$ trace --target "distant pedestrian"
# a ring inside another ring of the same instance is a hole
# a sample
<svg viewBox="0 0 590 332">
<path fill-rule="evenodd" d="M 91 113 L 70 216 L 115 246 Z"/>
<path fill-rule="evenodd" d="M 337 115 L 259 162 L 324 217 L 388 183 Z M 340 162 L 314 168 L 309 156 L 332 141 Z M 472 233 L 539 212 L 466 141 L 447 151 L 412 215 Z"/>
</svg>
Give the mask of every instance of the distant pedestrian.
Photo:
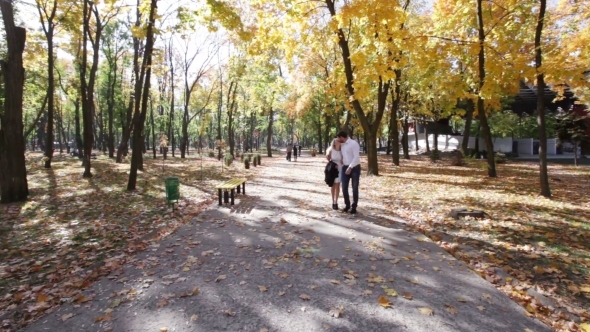
<svg viewBox="0 0 590 332">
<path fill-rule="evenodd" d="M 356 141 L 348 137 L 347 131 L 341 131 L 337 134 L 337 138 L 342 145 L 341 147 L 342 159 L 343 164 L 341 178 L 343 195 L 345 203 L 345 208 L 341 211 L 346 212 L 350 212 L 350 214 L 356 214 L 359 197 L 359 183 L 361 171 L 360 162 L 360 146 Z M 351 203 L 348 190 L 349 184 L 352 179 L 353 202 Z"/>
<path fill-rule="evenodd" d="M 293 151 L 294 161 L 297 161 L 298 151 L 297 145 L 294 145 L 293 147 Z"/>
<path fill-rule="evenodd" d="M 286 159 L 287 161 L 291 161 L 291 157 L 293 149 L 293 144 L 291 143 L 287 145 L 287 155 Z"/>
<path fill-rule="evenodd" d="M 301 153 L 302 147 L 299 143 L 299 150 L 298 148 L 299 156 L 301 156 Z"/>
</svg>

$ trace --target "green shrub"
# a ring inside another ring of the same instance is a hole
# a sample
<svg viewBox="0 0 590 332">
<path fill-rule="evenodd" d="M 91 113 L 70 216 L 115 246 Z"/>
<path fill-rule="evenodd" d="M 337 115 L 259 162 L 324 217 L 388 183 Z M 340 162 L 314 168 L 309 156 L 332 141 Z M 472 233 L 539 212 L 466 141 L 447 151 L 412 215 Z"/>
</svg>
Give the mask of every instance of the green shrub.
<svg viewBox="0 0 590 332">
<path fill-rule="evenodd" d="M 261 165 L 261 156 L 258 152 L 255 156 L 256 156 L 257 165 Z"/>
<path fill-rule="evenodd" d="M 495 160 L 496 164 L 502 164 L 506 163 L 508 159 L 504 153 L 500 152 L 496 152 L 494 158 L 495 156 Z"/>
<path fill-rule="evenodd" d="M 224 156 L 224 163 L 228 168 L 233 163 L 234 159 L 234 158 L 230 153 L 226 153 Z"/>
</svg>

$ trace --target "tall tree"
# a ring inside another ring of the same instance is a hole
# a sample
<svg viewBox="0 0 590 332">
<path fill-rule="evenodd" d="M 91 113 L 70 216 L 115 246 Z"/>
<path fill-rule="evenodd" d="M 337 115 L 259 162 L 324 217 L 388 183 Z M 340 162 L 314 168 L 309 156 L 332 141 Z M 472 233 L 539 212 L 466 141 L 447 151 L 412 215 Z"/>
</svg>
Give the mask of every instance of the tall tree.
<svg viewBox="0 0 590 332">
<path fill-rule="evenodd" d="M 136 189 L 137 175 L 143 153 L 143 131 L 147 114 L 149 98 L 152 64 L 152 57 L 154 48 L 155 20 L 157 9 L 157 4 L 158 0 L 150 0 L 148 20 L 145 34 L 146 40 L 142 63 L 135 92 L 136 100 L 133 119 L 133 144 L 131 165 L 127 190 L 131 191 Z"/>
<path fill-rule="evenodd" d="M 59 20 L 56 16 L 58 5 L 58 0 L 48 1 L 41 1 L 37 0 L 36 4 L 42 27 L 44 33 L 47 41 L 47 63 L 48 81 L 47 90 L 48 104 L 46 130 L 47 143 L 45 149 L 45 168 L 51 168 L 51 163 L 53 155 L 54 129 L 54 114 L 55 110 L 54 99 L 55 94 L 54 59 L 54 35 L 56 26 Z"/>
<path fill-rule="evenodd" d="M 0 60 L 0 67 L 4 88 L 4 96 L 5 100 L 3 111 L 0 115 L 0 202 L 7 203 L 26 200 L 29 195 L 24 152 L 25 148 L 23 133 L 23 93 L 24 81 L 23 54 L 26 38 L 26 30 L 15 25 L 14 19 L 13 0 L 1 0 L 0 5 L 6 37 L 7 52 L 5 60 Z"/>
<path fill-rule="evenodd" d="M 189 143 L 188 130 L 189 125 L 192 120 L 206 108 L 202 106 L 200 111 L 190 114 L 191 99 L 195 89 L 203 78 L 210 70 L 212 61 L 219 50 L 219 45 L 211 39 L 212 35 L 208 35 L 202 43 L 192 53 L 189 46 L 195 43 L 190 39 L 190 35 L 183 35 L 182 38 L 185 42 L 182 58 L 182 66 L 184 82 L 184 99 L 183 106 L 182 129 L 180 147 L 181 158 L 185 158 L 186 151 Z M 194 75 L 191 75 L 191 69 L 199 55 L 202 59 Z M 209 104 L 209 97 L 205 104 Z"/>
<path fill-rule="evenodd" d="M 106 98 L 108 123 L 107 128 L 107 146 L 110 158 L 115 158 L 115 152 L 114 121 L 115 116 L 114 112 L 117 101 L 117 96 L 121 93 L 117 91 L 119 68 L 121 60 L 125 54 L 126 50 L 123 45 L 127 40 L 127 35 L 122 29 L 122 24 L 119 22 L 115 22 L 106 26 L 102 45 L 102 49 L 107 62 Z"/>
<path fill-rule="evenodd" d="M 478 71 L 479 85 L 477 103 L 477 110 L 484 141 L 486 146 L 488 166 L 488 177 L 497 177 L 493 142 L 490 129 L 487 118 L 484 100 L 482 95 L 482 91 L 486 80 L 486 69 L 485 65 L 486 57 L 486 33 L 484 25 L 483 12 L 483 0 L 476 0 L 477 8 L 477 18 L 478 44 Z"/>
<path fill-rule="evenodd" d="M 547 197 L 551 197 L 551 193 L 549 181 L 547 162 L 547 139 L 545 113 L 545 103 L 544 99 L 545 83 L 544 74 L 542 70 L 543 58 L 543 51 L 541 43 L 546 11 L 546 0 L 539 0 L 539 8 L 538 19 L 535 34 L 535 63 L 537 86 L 537 107 L 539 131 L 539 141 L 540 177 L 541 195 Z"/>
<path fill-rule="evenodd" d="M 377 136 L 385 108 L 388 94 L 390 89 L 391 82 L 390 78 L 384 77 L 384 73 L 377 73 L 376 91 L 377 109 L 371 122 L 370 118 L 363 108 L 357 93 L 358 88 L 357 83 L 360 83 L 360 79 L 355 79 L 355 69 L 353 63 L 354 57 L 351 57 L 350 44 L 350 33 L 346 33 L 342 27 L 336 27 L 335 32 L 338 39 L 338 43 L 340 47 L 346 80 L 346 89 L 348 93 L 350 102 L 367 137 L 366 143 L 368 155 L 368 164 L 367 173 L 373 175 L 379 175 L 377 153 Z M 336 1 L 332 0 L 325 0 L 329 13 L 333 19 L 339 17 L 337 11 Z M 371 19 L 375 20 L 371 24 L 379 25 L 383 22 L 377 19 L 376 11 L 371 11 Z M 379 34 L 379 30 L 375 28 L 375 42 L 378 42 Z M 386 4 L 382 3 L 378 6 L 373 7 L 372 10 L 378 9 Z M 362 63 L 364 55 L 356 58 Z M 388 42 L 392 39 L 386 37 Z M 392 19 L 388 17 L 383 20 Z"/>
</svg>

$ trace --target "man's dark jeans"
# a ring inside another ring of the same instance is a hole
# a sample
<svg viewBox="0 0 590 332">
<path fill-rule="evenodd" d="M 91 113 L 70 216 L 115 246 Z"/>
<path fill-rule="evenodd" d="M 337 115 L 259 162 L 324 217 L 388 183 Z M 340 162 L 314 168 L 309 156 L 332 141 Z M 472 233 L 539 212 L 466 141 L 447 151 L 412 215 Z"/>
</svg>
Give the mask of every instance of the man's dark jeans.
<svg viewBox="0 0 590 332">
<path fill-rule="evenodd" d="M 351 207 L 356 209 L 358 203 L 359 195 L 359 181 L 361 173 L 361 169 L 360 165 L 353 168 L 351 174 L 347 176 L 346 171 L 349 166 L 343 166 L 342 171 L 341 178 L 342 186 L 342 190 L 345 203 L 345 207 L 347 208 Z M 349 189 L 349 184 L 352 179 L 353 200 L 352 205 L 350 201 L 348 187 Z"/>
</svg>

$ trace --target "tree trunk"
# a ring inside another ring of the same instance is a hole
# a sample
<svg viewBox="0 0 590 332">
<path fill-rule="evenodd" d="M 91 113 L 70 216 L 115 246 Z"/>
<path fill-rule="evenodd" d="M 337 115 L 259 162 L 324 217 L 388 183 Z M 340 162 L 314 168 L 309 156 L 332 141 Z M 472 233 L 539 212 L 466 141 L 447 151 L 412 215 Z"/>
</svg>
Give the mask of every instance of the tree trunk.
<svg viewBox="0 0 590 332">
<path fill-rule="evenodd" d="M 48 86 L 47 91 L 48 101 L 47 126 L 47 141 L 45 153 L 46 158 L 44 168 L 51 168 L 51 162 L 53 157 L 54 127 L 54 92 L 55 88 L 54 67 L 54 58 L 53 35 L 53 24 L 50 20 L 46 35 L 48 44 L 48 61 L 47 65 L 48 71 Z"/>
<path fill-rule="evenodd" d="M 153 107 L 153 99 L 150 99 L 150 119 L 151 129 L 152 147 L 153 159 L 157 159 L 156 152 L 156 147 L 155 128 L 154 116 Z"/>
<path fill-rule="evenodd" d="M 230 85 L 230 89 L 228 92 L 228 132 L 228 140 L 230 152 L 233 158 L 235 156 L 234 152 L 235 148 L 234 127 L 234 115 L 236 107 L 236 99 L 238 84 L 232 81 Z M 231 104 L 229 101 L 230 95 L 231 93 Z M 233 85 L 233 91 L 231 90 Z"/>
<path fill-rule="evenodd" d="M 469 141 L 472 122 L 474 110 L 475 106 L 473 100 L 469 98 L 469 99 L 466 100 L 467 104 L 466 116 L 465 121 L 465 126 L 463 135 L 463 139 L 461 147 L 461 149 L 464 155 L 467 155 L 468 151 L 468 147 Z"/>
<path fill-rule="evenodd" d="M 389 141 L 391 148 L 392 158 L 393 165 L 400 166 L 399 149 L 399 134 L 398 119 L 397 115 L 399 110 L 401 90 L 400 82 L 401 76 L 401 70 L 395 70 L 396 75 L 394 91 L 392 92 L 391 99 L 391 107 L 390 122 L 389 124 L 390 128 L 389 137 Z"/>
<path fill-rule="evenodd" d="M 438 143 L 439 129 L 439 125 L 437 121 L 433 121 L 433 140 L 434 150 L 437 151 L 438 151 Z"/>
<path fill-rule="evenodd" d="M 317 127 L 318 131 L 318 151 L 316 151 L 320 154 L 323 154 L 322 149 L 323 148 L 322 133 L 321 114 L 321 110 L 318 117 Z"/>
<path fill-rule="evenodd" d="M 15 27 L 12 1 L 6 0 L 0 2 L 0 10 L 2 14 L 6 39 L 7 51 L 5 60 L 0 60 L 0 66 L 4 84 L 4 94 L 5 100 L 3 113 L 1 114 L 0 141 L 0 202 L 7 203 L 22 201 L 26 200 L 29 195 L 25 160 L 25 144 L 23 136 L 23 95 L 24 81 L 23 54 L 26 38 L 26 31 L 23 27 Z"/>
<path fill-rule="evenodd" d="M 414 121 L 414 125 L 415 143 L 415 149 L 417 153 L 419 149 L 419 145 L 418 128 L 418 122 L 416 121 Z"/>
<path fill-rule="evenodd" d="M 82 158 L 83 154 L 83 142 L 81 132 L 80 111 L 80 100 L 76 99 L 75 103 L 74 101 L 75 107 L 75 134 L 76 148 L 78 152 L 80 159 Z"/>
<path fill-rule="evenodd" d="M 574 144 L 574 159 L 575 165 L 577 168 L 578 164 L 578 141 L 575 141 Z"/>
<path fill-rule="evenodd" d="M 540 4 L 540 10 L 536 28 L 535 39 L 535 66 L 537 73 L 537 105 L 539 132 L 539 139 L 540 147 L 539 151 L 540 167 L 540 177 L 541 195 L 547 197 L 551 197 L 551 192 L 549 183 L 549 179 L 547 163 L 547 139 L 546 130 L 545 109 L 544 98 L 545 84 L 544 75 L 540 70 L 542 63 L 543 57 L 541 45 L 541 41 L 544 23 L 546 8 L 546 0 L 539 0 Z"/>
<path fill-rule="evenodd" d="M 140 84 L 135 85 L 140 88 L 136 90 L 136 96 L 140 97 L 135 107 L 133 126 L 133 142 L 134 148 L 132 152 L 132 156 L 129 179 L 127 190 L 131 191 L 136 189 L 137 175 L 138 170 L 142 161 L 143 152 L 143 148 L 142 144 L 143 140 L 143 131 L 147 113 L 148 99 L 150 88 L 152 58 L 154 39 L 154 29 L 155 13 L 157 6 L 157 0 L 151 0 L 150 10 L 147 31 L 146 42 L 142 64 L 141 73 L 138 79 Z"/>
<path fill-rule="evenodd" d="M 122 129 L 121 141 L 117 150 L 116 163 L 123 163 L 123 158 L 127 153 L 128 147 L 128 143 L 131 136 L 132 122 L 132 117 L 134 106 L 134 97 L 130 95 L 130 99 L 126 114 L 126 120 L 123 124 Z"/>
<path fill-rule="evenodd" d="M 481 91 L 484 85 L 486 77 L 485 62 L 485 39 L 486 37 L 484 28 L 483 15 L 482 0 L 477 0 L 477 16 L 479 40 L 478 68 L 479 74 L 479 86 L 477 106 L 478 114 L 484 140 L 486 145 L 488 165 L 488 177 L 497 177 L 493 141 L 491 135 L 491 131 L 487 119 L 485 108 L 484 100 L 481 96 Z"/>
<path fill-rule="evenodd" d="M 274 110 L 272 104 L 269 108 L 269 119 L 267 133 L 267 140 L 266 144 L 267 150 L 267 155 L 268 157 L 272 157 L 272 136 L 273 132 L 274 114 Z"/>
<path fill-rule="evenodd" d="M 171 104 L 170 108 L 169 129 L 169 136 L 171 144 L 172 152 L 172 156 L 175 157 L 175 150 L 176 142 L 174 136 L 174 118 L 175 100 L 174 67 L 174 63 L 172 51 L 172 38 L 170 39 L 169 54 L 170 77 L 171 83 Z"/>
<path fill-rule="evenodd" d="M 408 160 L 410 159 L 409 150 L 409 126 L 407 116 L 404 118 L 403 125 L 402 148 L 403 149 L 404 159 Z"/>
<path fill-rule="evenodd" d="M 113 70 L 112 68 L 112 73 L 109 73 L 109 78 L 107 94 L 107 103 L 108 125 L 108 134 L 107 143 L 109 154 L 109 158 L 114 158 L 114 151 L 115 149 L 113 128 L 114 124 L 115 88 L 117 80 L 117 69 L 116 58 L 115 61 Z"/>
<path fill-rule="evenodd" d="M 429 139 L 428 135 L 429 137 L 428 127 L 426 123 L 424 125 L 426 149 L 426 152 L 429 153 L 431 152 L 430 148 Z"/>
<path fill-rule="evenodd" d="M 327 150 L 329 147 L 331 142 L 330 137 L 331 122 L 331 118 L 329 115 L 325 114 L 325 122 L 324 139 L 323 141 L 324 145 L 324 151 L 328 151 Z"/>
</svg>

